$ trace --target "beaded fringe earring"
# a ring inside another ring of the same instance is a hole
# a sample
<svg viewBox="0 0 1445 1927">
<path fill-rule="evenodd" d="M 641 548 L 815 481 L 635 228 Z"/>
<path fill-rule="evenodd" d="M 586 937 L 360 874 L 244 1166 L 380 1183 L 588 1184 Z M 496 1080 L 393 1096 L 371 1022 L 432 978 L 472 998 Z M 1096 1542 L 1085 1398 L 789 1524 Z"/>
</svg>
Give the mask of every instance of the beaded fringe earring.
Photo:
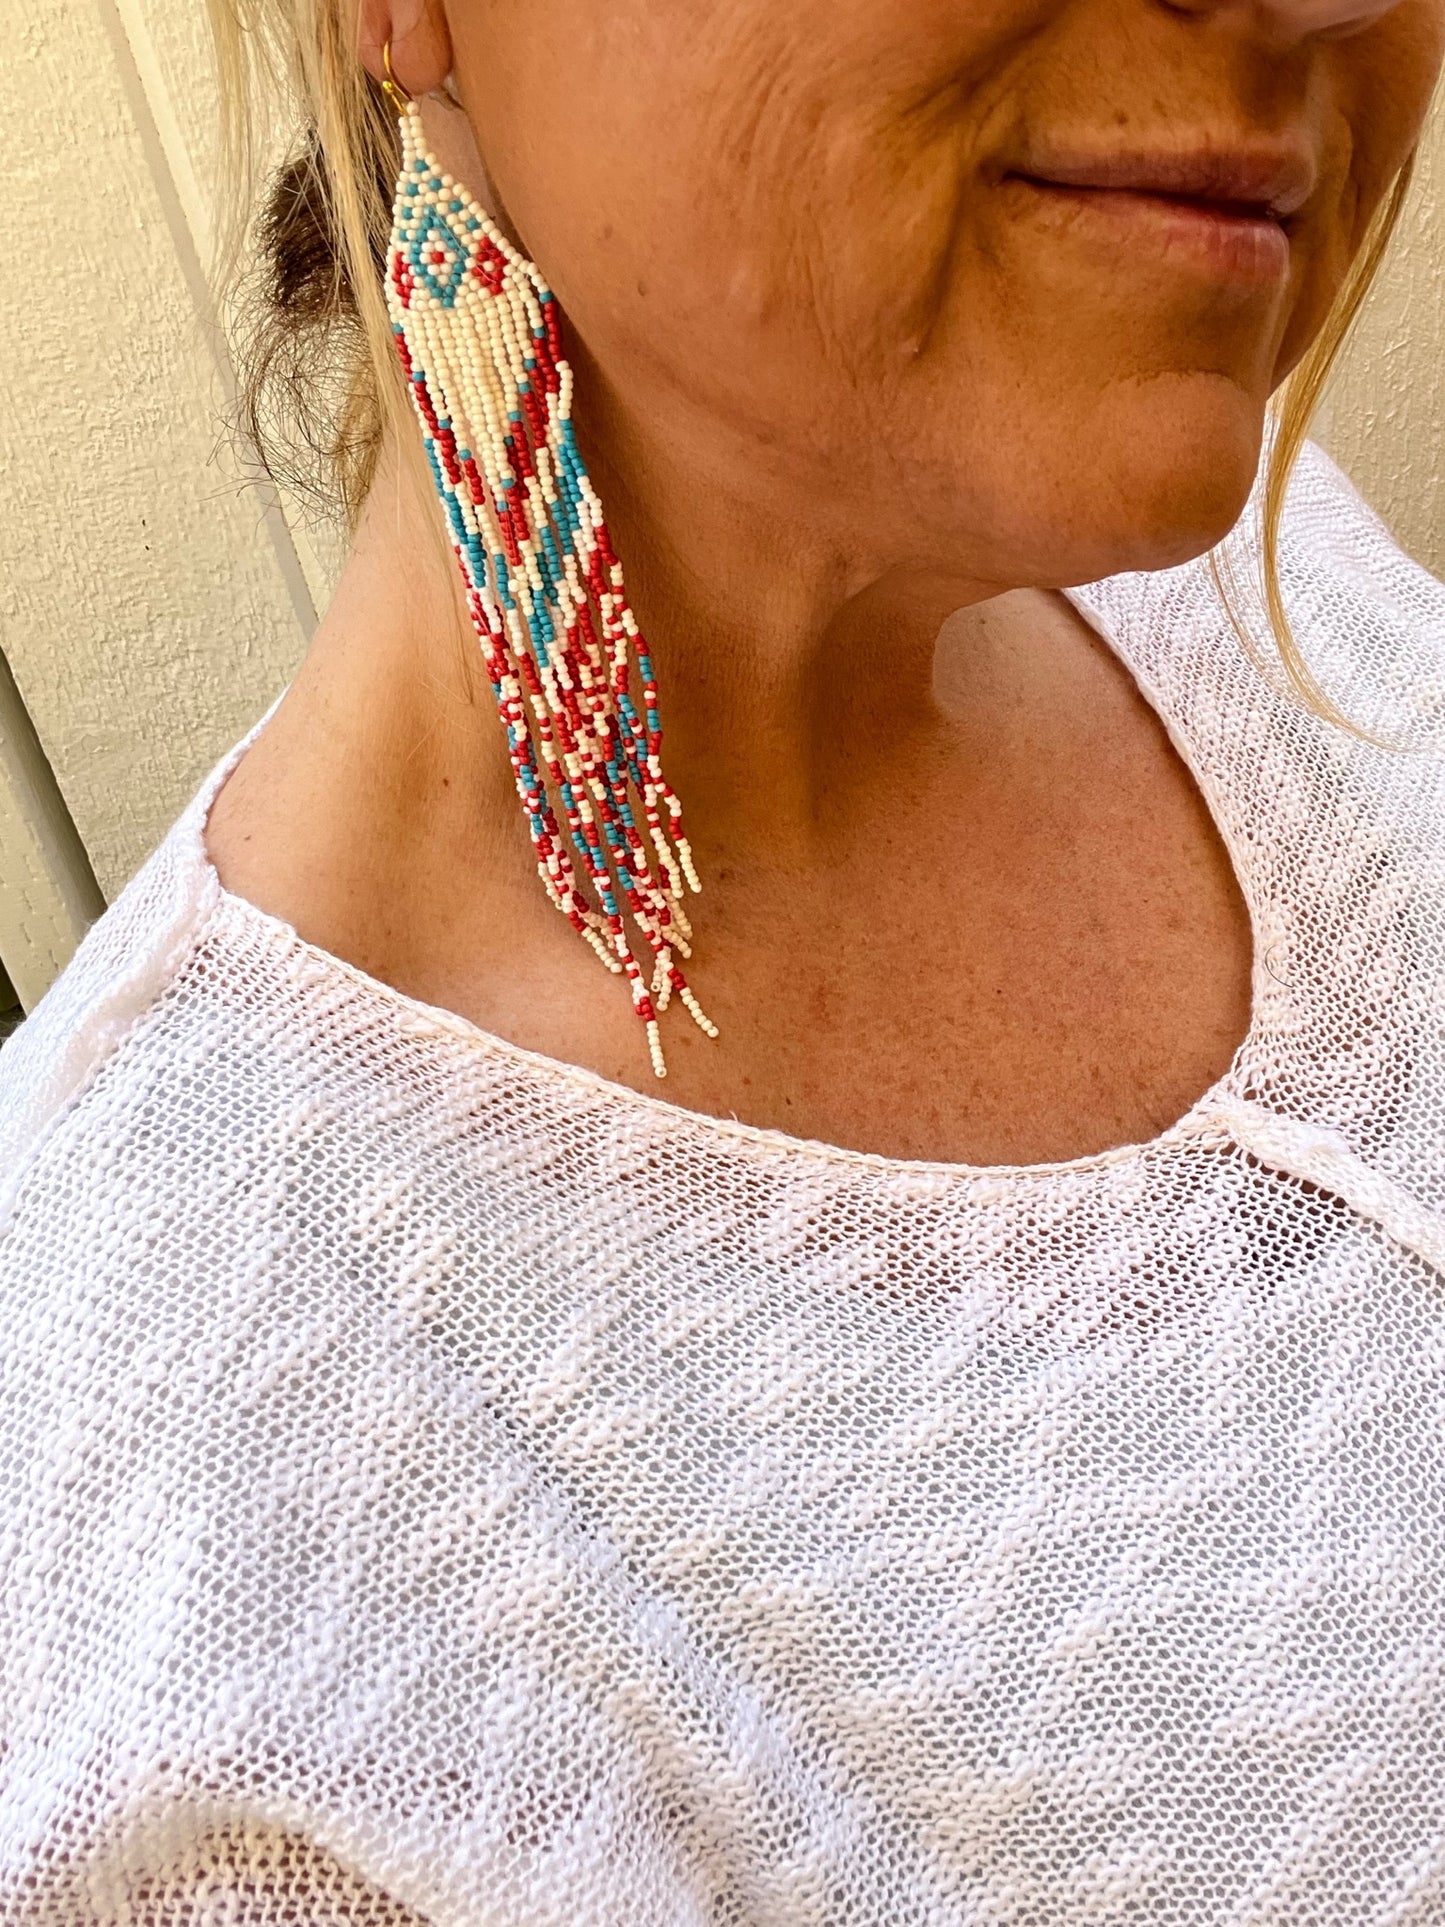
<svg viewBox="0 0 1445 1927">
<path fill-rule="evenodd" d="M 633 615 L 599 501 L 580 458 L 571 421 L 573 374 L 563 352 L 557 304 L 536 266 L 513 248 L 463 186 L 451 179 L 427 151 L 419 109 L 391 76 L 388 47 L 386 92 L 399 112 L 402 158 L 386 272 L 386 297 L 396 342 L 506 737 L 515 780 L 547 895 L 612 974 L 625 974 L 657 1077 L 667 1074 L 657 1021 L 675 994 L 705 1034 L 717 1036 L 676 962 L 691 956 L 684 892 L 700 890 L 677 796 L 663 776 L 657 686 L 646 643 Z M 641 715 L 632 693 L 634 673 L 641 685 Z"/>
</svg>

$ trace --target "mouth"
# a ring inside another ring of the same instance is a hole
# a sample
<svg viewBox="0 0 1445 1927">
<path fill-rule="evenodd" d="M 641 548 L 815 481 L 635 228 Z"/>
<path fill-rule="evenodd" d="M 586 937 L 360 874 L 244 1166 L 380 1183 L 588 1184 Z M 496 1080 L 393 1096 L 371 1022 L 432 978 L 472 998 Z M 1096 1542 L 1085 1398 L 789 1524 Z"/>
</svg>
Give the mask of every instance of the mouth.
<svg viewBox="0 0 1445 1927">
<path fill-rule="evenodd" d="M 1219 280 L 1277 284 L 1290 267 L 1290 222 L 1310 197 L 1315 185 L 1314 162 L 1302 148 L 1279 148 L 1230 151 L 1203 147 L 1188 151 L 1102 155 L 1053 153 L 1030 156 L 1027 164 L 1011 170 L 1003 177 L 1064 225 L 1103 243 L 1111 237 L 1136 260 L 1163 259 Z"/>
</svg>

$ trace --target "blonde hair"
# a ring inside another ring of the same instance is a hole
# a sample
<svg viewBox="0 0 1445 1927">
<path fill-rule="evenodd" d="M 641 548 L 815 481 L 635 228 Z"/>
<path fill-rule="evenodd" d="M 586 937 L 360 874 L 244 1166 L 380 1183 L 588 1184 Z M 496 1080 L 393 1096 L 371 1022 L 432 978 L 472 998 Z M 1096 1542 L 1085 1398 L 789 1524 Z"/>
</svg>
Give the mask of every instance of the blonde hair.
<svg viewBox="0 0 1445 1927">
<path fill-rule="evenodd" d="M 244 429 L 270 472 L 289 486 L 331 496 L 354 522 L 370 485 L 385 429 L 400 416 L 406 400 L 381 291 L 399 149 L 394 112 L 357 57 L 350 26 L 356 0 L 207 0 L 221 75 L 227 179 L 234 195 L 222 226 L 227 260 L 238 263 L 254 216 L 254 189 L 279 107 L 306 133 L 272 181 L 258 232 L 265 288 L 238 309 L 244 369 Z M 1399 222 L 1414 171 L 1412 154 L 1386 193 L 1322 328 L 1273 401 L 1273 431 L 1260 502 L 1259 583 L 1240 585 L 1223 550 L 1210 557 L 1216 584 L 1244 645 L 1258 655 L 1258 640 L 1241 606 L 1250 599 L 1263 608 L 1281 667 L 1303 702 L 1321 716 L 1352 729 L 1313 673 L 1292 629 L 1280 581 L 1280 529 L 1290 476 L 1330 375 Z"/>
<path fill-rule="evenodd" d="M 232 196 L 220 222 L 222 272 L 242 347 L 244 428 L 267 468 L 290 487 L 337 500 L 353 523 L 369 489 L 383 435 L 406 401 L 383 295 L 383 272 L 399 151 L 395 112 L 357 57 L 351 27 L 356 0 L 207 0 L 221 85 L 224 174 Z M 272 179 L 258 224 L 258 268 L 245 270 L 260 174 L 284 135 L 302 135 Z"/>
<path fill-rule="evenodd" d="M 1211 567 L 1221 599 L 1244 646 L 1258 658 L 1257 639 L 1240 605 L 1250 596 L 1262 604 L 1282 668 L 1303 703 L 1312 711 L 1355 734 L 1364 734 L 1340 710 L 1317 680 L 1294 634 L 1280 580 L 1280 541 L 1283 512 L 1291 475 L 1337 360 L 1385 256 L 1407 200 L 1416 164 L 1412 151 L 1376 211 L 1364 239 L 1320 331 L 1274 398 L 1272 437 L 1259 504 L 1259 583 L 1243 585 L 1236 580 L 1225 548 L 1211 554 Z"/>
</svg>

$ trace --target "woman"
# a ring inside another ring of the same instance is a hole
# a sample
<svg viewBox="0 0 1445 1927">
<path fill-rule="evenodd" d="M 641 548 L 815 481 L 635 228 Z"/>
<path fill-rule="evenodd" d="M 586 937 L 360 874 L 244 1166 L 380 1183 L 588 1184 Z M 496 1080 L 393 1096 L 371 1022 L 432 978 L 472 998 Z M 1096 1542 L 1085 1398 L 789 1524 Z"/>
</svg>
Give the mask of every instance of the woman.
<svg viewBox="0 0 1445 1927">
<path fill-rule="evenodd" d="M 1443 0 L 707 0 L 278 1 L 227 35 L 232 57 L 270 34 L 318 134 L 272 205 L 280 326 L 360 340 L 339 449 L 361 516 L 336 600 L 280 707 L 219 771 L 3 1056 L 0 1920 L 30 1923 L 724 1923 L 1445 1923 L 1445 768 L 1440 757 L 1445 591 L 1404 558 L 1322 455 L 1306 449 L 1279 520 L 1299 392 L 1249 512 L 1269 396 L 1303 358 L 1306 403 L 1381 241 L 1445 45 Z M 1273 644 L 1250 598 L 1262 566 L 1276 606 Z"/>
</svg>

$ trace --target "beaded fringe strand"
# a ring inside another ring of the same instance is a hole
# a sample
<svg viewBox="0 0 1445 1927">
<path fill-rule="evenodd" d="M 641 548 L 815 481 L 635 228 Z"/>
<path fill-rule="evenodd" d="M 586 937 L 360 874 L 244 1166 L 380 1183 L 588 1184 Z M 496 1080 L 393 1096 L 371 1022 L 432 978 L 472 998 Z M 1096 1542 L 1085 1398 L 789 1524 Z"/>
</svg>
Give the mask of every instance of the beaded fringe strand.
<svg viewBox="0 0 1445 1927">
<path fill-rule="evenodd" d="M 514 250 L 467 191 L 442 170 L 425 148 L 419 108 L 413 102 L 400 116 L 402 155 L 385 287 L 393 330 L 506 736 L 513 772 L 547 895 L 612 974 L 625 974 L 657 1077 L 666 1076 L 658 1022 L 674 993 L 706 1035 L 717 1036 L 676 963 L 691 956 L 684 892 L 700 890 L 676 795 L 663 775 L 656 680 L 597 498 L 580 458 L 571 421 L 573 373 L 562 351 L 558 307 L 535 265 Z M 623 913 L 646 945 L 639 961 Z M 634 668 L 641 685 L 642 715 L 631 696 Z"/>
</svg>

